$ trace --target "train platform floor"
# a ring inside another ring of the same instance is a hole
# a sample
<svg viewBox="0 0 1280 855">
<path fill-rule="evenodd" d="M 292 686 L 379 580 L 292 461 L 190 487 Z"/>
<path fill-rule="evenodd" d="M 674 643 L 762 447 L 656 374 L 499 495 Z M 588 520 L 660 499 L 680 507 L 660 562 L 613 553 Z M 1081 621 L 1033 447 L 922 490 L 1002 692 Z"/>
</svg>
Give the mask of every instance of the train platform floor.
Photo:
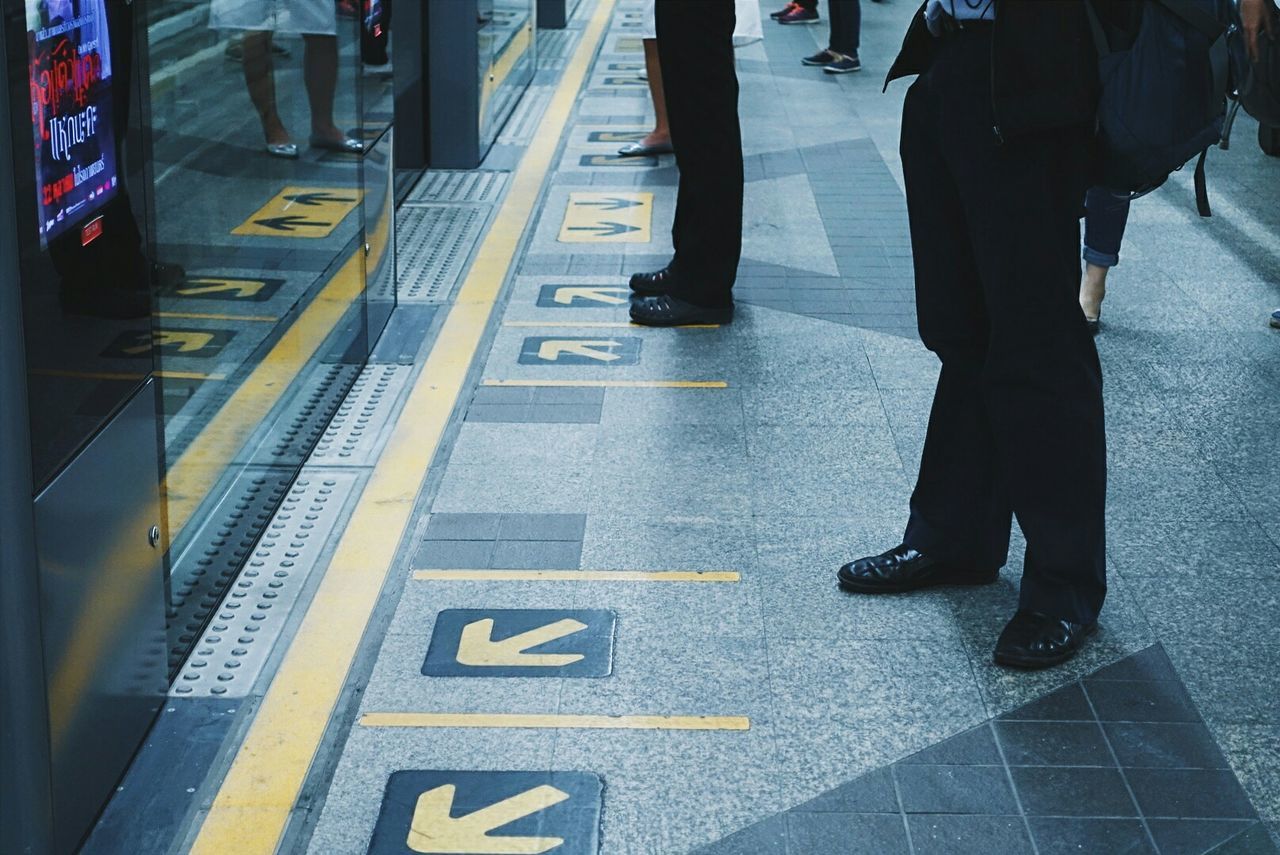
<svg viewBox="0 0 1280 855">
<path fill-rule="evenodd" d="M 255 695 L 232 702 L 206 695 L 202 715 L 223 715 L 228 742 L 193 793 L 174 851 L 206 853 L 741 853 L 1275 853 L 1280 807 L 1280 336 L 1265 319 L 1280 302 L 1280 161 L 1261 154 L 1243 117 L 1230 152 L 1210 152 L 1211 220 L 1197 217 L 1189 174 L 1135 203 L 1098 337 L 1106 378 L 1110 476 L 1108 523 L 1110 589 L 1099 633 L 1069 665 L 1031 674 L 994 666 L 990 649 L 1017 602 L 1021 535 L 997 585 L 876 598 L 853 598 L 835 587 L 836 567 L 899 542 L 938 368 L 916 336 L 908 226 L 896 149 L 903 82 L 879 89 L 915 3 L 863 4 L 863 73 L 832 77 L 798 62 L 825 40 L 826 28 L 765 25 L 765 40 L 738 49 L 747 180 L 744 249 L 732 326 L 650 330 L 627 323 L 626 274 L 666 263 L 677 176 L 672 158 L 619 160 L 613 153 L 652 122 L 638 35 L 639 0 L 586 0 L 571 23 L 562 60 L 539 71 L 534 114 L 474 174 L 427 176 L 439 186 L 471 187 L 489 225 L 457 287 L 430 318 L 431 339 L 388 388 L 395 404 L 308 590 Z M 107 812 L 97 852 L 127 832 L 128 818 Z M 322 471 L 292 513 L 326 494 Z"/>
</svg>

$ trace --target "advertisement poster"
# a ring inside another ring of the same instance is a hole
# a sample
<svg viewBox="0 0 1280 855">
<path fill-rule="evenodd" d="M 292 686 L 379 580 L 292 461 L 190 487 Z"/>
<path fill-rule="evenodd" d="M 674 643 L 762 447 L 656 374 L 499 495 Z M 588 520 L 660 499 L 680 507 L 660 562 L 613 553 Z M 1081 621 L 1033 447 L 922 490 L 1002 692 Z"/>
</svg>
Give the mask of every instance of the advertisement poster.
<svg viewBox="0 0 1280 855">
<path fill-rule="evenodd" d="M 26 0 L 30 92 L 33 124 L 37 204 L 42 245 L 79 224 L 115 195 L 118 181 L 114 138 L 111 89 L 112 65 L 105 0 Z"/>
</svg>

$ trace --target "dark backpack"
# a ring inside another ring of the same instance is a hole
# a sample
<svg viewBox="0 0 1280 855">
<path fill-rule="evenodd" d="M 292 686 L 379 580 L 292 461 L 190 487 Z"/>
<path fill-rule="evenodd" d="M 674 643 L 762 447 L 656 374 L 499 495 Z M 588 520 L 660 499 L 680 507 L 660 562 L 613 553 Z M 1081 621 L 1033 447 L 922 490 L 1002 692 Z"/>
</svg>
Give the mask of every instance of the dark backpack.
<svg viewBox="0 0 1280 855">
<path fill-rule="evenodd" d="M 1227 116 L 1220 145 L 1224 149 L 1228 148 L 1231 128 L 1238 110 L 1242 108 L 1266 127 L 1280 127 L 1280 45 L 1267 38 L 1259 38 L 1259 60 L 1255 63 L 1249 60 L 1242 28 L 1236 11 L 1237 19 L 1227 35 L 1230 50 L 1232 81 L 1231 103 Z"/>
<path fill-rule="evenodd" d="M 1220 141 L 1226 110 L 1229 70 L 1226 36 L 1233 10 L 1232 0 L 1150 0 L 1142 5 L 1141 23 L 1131 43 L 1117 50 L 1089 1 L 1086 5 L 1098 53 L 1101 89 L 1098 113 L 1098 173 L 1095 183 L 1133 199 L 1160 187 L 1170 175 L 1199 154 L 1195 175 L 1197 207 L 1201 216 L 1210 216 L 1203 164 L 1208 148 Z"/>
</svg>

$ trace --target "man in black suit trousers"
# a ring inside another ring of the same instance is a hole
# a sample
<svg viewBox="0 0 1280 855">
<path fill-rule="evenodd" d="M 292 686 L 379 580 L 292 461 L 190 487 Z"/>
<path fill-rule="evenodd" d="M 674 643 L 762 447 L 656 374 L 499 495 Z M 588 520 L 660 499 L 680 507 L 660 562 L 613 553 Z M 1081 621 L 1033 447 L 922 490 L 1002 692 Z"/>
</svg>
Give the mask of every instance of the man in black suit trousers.
<svg viewBox="0 0 1280 855">
<path fill-rule="evenodd" d="M 673 145 L 680 178 L 672 236 L 675 253 L 667 267 L 656 272 L 634 274 L 630 283 L 634 296 L 630 313 L 634 322 L 651 326 L 672 326 L 691 323 L 729 323 L 733 316 L 732 290 L 740 257 L 744 176 L 733 41 L 735 13 L 733 0 L 656 0 L 657 43 Z"/>
<path fill-rule="evenodd" d="M 1098 87 L 1097 62 L 1083 0 L 988 0 L 984 3 L 927 0 L 915 17 L 889 79 L 918 73 L 903 106 L 901 149 L 913 249 L 920 337 L 942 362 L 904 543 L 882 554 L 850 562 L 837 573 L 840 587 L 855 593 L 899 592 L 939 585 L 974 585 L 995 582 L 1006 559 L 1014 514 L 1028 542 L 1018 608 L 995 644 L 994 660 L 1009 667 L 1041 668 L 1067 661 L 1094 629 L 1106 592 L 1104 521 L 1106 466 L 1101 369 L 1097 352 L 1076 298 L 1080 272 L 1079 220 L 1090 175 Z M 1137 4 L 1095 0 L 1100 15 L 1118 27 Z"/>
</svg>

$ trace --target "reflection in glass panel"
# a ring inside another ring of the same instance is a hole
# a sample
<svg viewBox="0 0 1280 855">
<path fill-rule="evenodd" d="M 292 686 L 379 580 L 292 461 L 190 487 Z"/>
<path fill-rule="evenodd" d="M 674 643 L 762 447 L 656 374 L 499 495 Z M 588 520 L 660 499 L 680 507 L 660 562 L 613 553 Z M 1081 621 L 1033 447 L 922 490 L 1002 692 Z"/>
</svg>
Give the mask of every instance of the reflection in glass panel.
<svg viewBox="0 0 1280 855">
<path fill-rule="evenodd" d="M 534 0 L 479 0 L 478 29 L 480 69 L 480 138 L 482 152 L 492 143 L 531 79 L 534 68 Z"/>
<path fill-rule="evenodd" d="M 156 254 L 171 272 L 159 294 L 155 339 L 165 405 L 166 499 L 172 545 L 171 660 L 181 657 L 244 560 L 366 359 L 369 343 L 364 293 L 364 211 L 361 45 L 366 3 L 353 0 L 153 0 L 147 1 Z"/>
</svg>

